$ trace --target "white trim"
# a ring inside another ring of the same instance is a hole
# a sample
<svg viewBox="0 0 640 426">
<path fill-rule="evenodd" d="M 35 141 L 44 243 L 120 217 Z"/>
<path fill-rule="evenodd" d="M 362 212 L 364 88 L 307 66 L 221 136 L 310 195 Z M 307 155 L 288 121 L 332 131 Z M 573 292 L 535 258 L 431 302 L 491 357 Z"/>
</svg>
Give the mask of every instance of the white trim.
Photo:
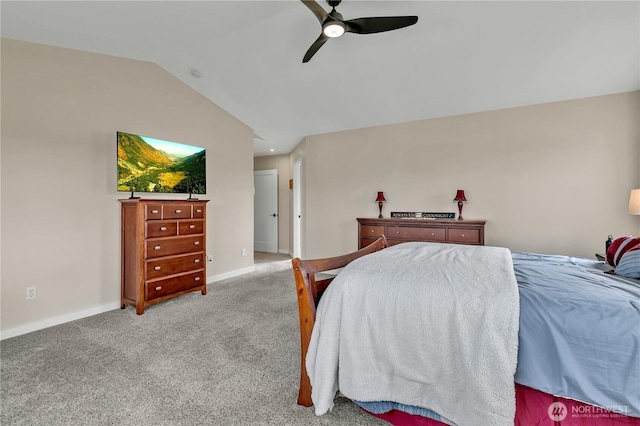
<svg viewBox="0 0 640 426">
<path fill-rule="evenodd" d="M 79 311 L 50 318 L 43 320 L 30 323 L 14 328 L 2 331 L 0 331 L 0 340 L 3 340 L 54 326 L 84 318 L 120 308 L 121 306 L 119 302 L 95 307 L 85 310 Z"/>
<path fill-rule="evenodd" d="M 301 249 L 302 239 L 302 184 L 303 186 L 302 177 L 302 158 L 297 158 L 294 163 L 293 168 L 293 190 L 292 199 L 293 203 L 292 208 L 292 240 L 293 246 L 291 247 L 292 251 L 291 257 L 302 257 Z"/>
<path fill-rule="evenodd" d="M 117 302 L 116 302 L 88 309 L 58 316 L 39 321 L 34 322 L 10 329 L 0 331 L 0 340 L 3 340 L 43 329 L 69 322 L 121 308 L 121 304 Z M 238 276 L 255 271 L 255 264 L 249 267 L 217 275 L 213 276 L 207 278 L 207 284 Z"/>
<path fill-rule="evenodd" d="M 255 271 L 255 265 L 237 270 L 225 273 L 212 276 L 207 278 L 207 284 L 231 278 Z"/>
<path fill-rule="evenodd" d="M 293 257 L 292 252 L 290 250 L 284 249 L 279 249 L 278 252 L 280 254 L 286 254 L 290 256 L 291 257 Z"/>
</svg>

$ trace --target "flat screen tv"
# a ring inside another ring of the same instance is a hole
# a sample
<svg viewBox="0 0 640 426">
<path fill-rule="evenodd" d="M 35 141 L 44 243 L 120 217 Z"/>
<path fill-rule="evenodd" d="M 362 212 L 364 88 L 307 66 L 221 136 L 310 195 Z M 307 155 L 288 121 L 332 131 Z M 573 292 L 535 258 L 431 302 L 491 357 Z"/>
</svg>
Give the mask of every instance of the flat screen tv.
<svg viewBox="0 0 640 426">
<path fill-rule="evenodd" d="M 118 191 L 131 192 L 133 197 L 133 192 L 160 193 L 206 194 L 206 187 L 205 148 L 122 132 L 117 132 L 117 149 Z"/>
</svg>

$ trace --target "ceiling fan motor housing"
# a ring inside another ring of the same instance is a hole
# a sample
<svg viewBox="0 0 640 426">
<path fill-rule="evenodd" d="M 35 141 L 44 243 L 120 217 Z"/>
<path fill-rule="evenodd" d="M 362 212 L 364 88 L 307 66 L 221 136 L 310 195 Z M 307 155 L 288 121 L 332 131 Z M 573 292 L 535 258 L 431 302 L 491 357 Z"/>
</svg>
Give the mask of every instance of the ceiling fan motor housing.
<svg viewBox="0 0 640 426">
<path fill-rule="evenodd" d="M 337 7 L 341 2 L 341 0 L 327 0 L 327 3 L 333 8 Z"/>
</svg>

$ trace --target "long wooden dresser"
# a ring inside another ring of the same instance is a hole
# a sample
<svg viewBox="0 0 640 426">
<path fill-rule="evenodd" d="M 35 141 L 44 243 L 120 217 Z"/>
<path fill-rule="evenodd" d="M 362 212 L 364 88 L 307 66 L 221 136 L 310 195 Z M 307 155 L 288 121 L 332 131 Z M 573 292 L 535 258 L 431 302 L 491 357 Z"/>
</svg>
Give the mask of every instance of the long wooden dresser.
<svg viewBox="0 0 640 426">
<path fill-rule="evenodd" d="M 185 293 L 196 291 L 206 294 L 206 204 L 208 200 L 187 201 L 181 200 L 125 199 L 121 201 L 121 252 L 121 305 L 123 309 L 128 305 L 135 306 L 137 314 L 141 315 L 148 306 Z"/>
<path fill-rule="evenodd" d="M 358 224 L 358 249 L 362 248 L 373 242 L 382 235 L 386 237 L 388 245 L 392 245 L 410 241 L 434 242 L 477 245 L 484 245 L 484 232 L 485 220 L 430 219 L 422 218 L 357 218 Z"/>
</svg>

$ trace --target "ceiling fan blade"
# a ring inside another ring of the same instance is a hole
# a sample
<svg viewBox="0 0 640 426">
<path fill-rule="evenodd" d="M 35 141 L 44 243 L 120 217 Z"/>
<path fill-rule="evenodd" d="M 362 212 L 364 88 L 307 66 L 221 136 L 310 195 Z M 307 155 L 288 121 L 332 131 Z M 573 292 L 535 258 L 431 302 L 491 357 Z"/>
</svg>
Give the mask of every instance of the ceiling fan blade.
<svg viewBox="0 0 640 426">
<path fill-rule="evenodd" d="M 312 0 L 301 0 L 314 14 L 320 22 L 321 23 L 323 23 L 324 19 L 326 18 L 328 14 L 316 1 Z"/>
<path fill-rule="evenodd" d="M 379 17 L 361 18 L 345 21 L 344 22 L 346 31 L 359 34 L 367 34 L 383 32 L 397 29 L 409 26 L 415 24 L 418 20 L 418 16 L 399 16 L 395 17 Z"/>
<path fill-rule="evenodd" d="M 318 38 L 311 46 L 306 53 L 303 59 L 303 63 L 305 63 L 309 61 L 312 57 L 329 38 L 330 37 L 326 36 L 323 32 Z"/>
</svg>

